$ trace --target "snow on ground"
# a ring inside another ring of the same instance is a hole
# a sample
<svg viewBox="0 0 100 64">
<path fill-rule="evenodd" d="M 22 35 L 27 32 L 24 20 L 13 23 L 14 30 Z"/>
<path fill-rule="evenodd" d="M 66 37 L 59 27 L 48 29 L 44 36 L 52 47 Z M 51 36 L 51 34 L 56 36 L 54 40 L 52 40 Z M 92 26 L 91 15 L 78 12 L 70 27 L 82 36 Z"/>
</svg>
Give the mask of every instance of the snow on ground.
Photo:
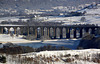
<svg viewBox="0 0 100 64">
<path fill-rule="evenodd" d="M 48 51 L 34 52 L 22 54 L 19 55 L 21 55 L 20 58 L 16 55 L 15 56 L 7 55 L 7 61 L 8 63 L 6 64 L 14 63 L 12 64 L 17 64 L 15 63 L 20 64 L 22 63 L 27 64 L 27 62 L 31 64 L 100 64 L 96 62 L 95 63 L 94 59 L 97 60 L 99 60 L 100 61 L 98 53 L 99 55 L 100 53 L 100 49 L 86 49 L 82 50 L 66 50 L 52 51 Z M 33 57 L 33 61 L 25 60 L 23 60 L 23 58 L 26 59 L 24 58 L 28 59 L 31 58 L 32 59 Z M 19 58 L 20 61 L 18 61 Z M 14 57 L 16 58 L 11 58 Z M 71 62 L 70 60 L 71 58 Z"/>
<path fill-rule="evenodd" d="M 44 42 L 41 42 L 41 40 L 34 40 L 32 41 L 21 38 L 24 36 L 21 35 L 17 37 L 14 35 L 14 37 L 12 37 L 8 34 L 0 34 L 0 43 L 4 43 L 2 44 L 10 42 L 16 44 L 20 45 L 21 46 L 28 46 L 36 48 L 43 46 L 49 45 L 58 46 L 62 46 L 67 47 L 72 49 L 76 49 L 80 41 L 80 39 L 62 39 L 48 40 L 44 40 Z"/>
<path fill-rule="evenodd" d="M 14 34 L 14 37 L 11 37 L 10 34 L 0 34 L 0 42 L 4 43 L 11 42 L 15 43 L 16 42 L 21 42 L 26 41 L 27 43 L 27 40 L 23 39 L 22 40 L 22 36 L 16 37 Z"/>
<path fill-rule="evenodd" d="M 86 11 L 86 14 L 95 14 L 100 15 L 100 4 L 98 4 L 96 8 L 90 9 L 84 9 L 80 11 Z"/>
<path fill-rule="evenodd" d="M 2 17 L 1 19 L 0 17 L 0 21 L 7 21 L 11 19 L 13 19 L 15 21 L 19 19 L 16 17 Z"/>
<path fill-rule="evenodd" d="M 79 44 L 80 40 L 76 40 L 70 39 L 69 40 L 65 39 L 57 40 L 58 39 L 54 40 L 47 40 L 43 42 L 39 42 L 25 43 L 20 43 L 18 44 L 17 42 L 18 45 L 23 46 L 29 46 L 34 48 L 38 48 L 44 46 L 50 45 L 59 47 L 62 46 L 72 49 L 76 49 Z"/>
<path fill-rule="evenodd" d="M 18 25 L 6 24 L 0 24 L 0 26 L 6 26 L 4 27 L 9 26 L 25 26 L 23 25 Z"/>
<path fill-rule="evenodd" d="M 44 51 L 34 54 L 33 53 L 35 52 L 28 54 L 26 54 L 28 58 L 29 57 L 36 57 L 34 55 L 38 56 L 39 57 L 44 57 L 42 56 L 49 57 L 53 57 L 54 56 L 59 59 L 60 58 L 61 59 L 60 55 L 61 56 L 64 56 L 69 54 L 72 56 L 68 58 L 73 58 L 74 55 L 79 55 L 79 56 L 81 59 L 82 60 L 76 60 L 75 58 L 75 61 L 70 63 L 67 62 L 67 63 L 64 62 L 60 60 L 61 61 L 55 62 L 53 63 L 56 64 L 97 64 L 99 63 L 94 63 L 94 62 L 90 60 L 91 61 L 84 60 L 86 61 L 83 61 L 82 58 L 87 57 L 91 58 L 91 59 L 96 57 L 97 56 L 92 54 L 99 54 L 100 53 L 100 49 L 87 49 L 83 50 L 69 50 L 55 51 Z M 63 57 L 62 59 L 65 60 L 63 59 L 67 59 Z M 49 64 L 51 63 L 46 62 Z M 32 54 L 33 54 L 33 55 L 32 56 Z"/>
<path fill-rule="evenodd" d="M 44 18 L 43 16 L 44 21 L 42 22 L 64 22 L 64 25 L 68 25 L 72 24 L 70 25 L 77 24 L 96 24 L 94 25 L 98 24 L 100 27 L 100 16 L 98 15 L 90 15 L 88 16 L 81 16 L 67 17 L 61 17 L 57 16 L 53 17 L 48 17 L 48 19 L 44 19 Z M 87 18 L 86 19 L 86 21 L 85 22 L 81 22 L 80 19 L 83 17 Z M 47 18 L 46 16 L 45 18 Z"/>
<path fill-rule="evenodd" d="M 3 21 L 15 21 L 18 22 L 16 21 L 20 20 L 19 18 L 21 17 L 1 17 L 0 19 L 0 23 Z M 27 21 L 29 19 L 21 19 L 23 21 Z"/>
<path fill-rule="evenodd" d="M 43 19 L 43 22 L 65 22 L 64 25 L 68 25 L 73 24 L 71 25 L 76 24 L 98 24 L 100 27 L 100 3 L 97 8 L 98 9 L 86 9 L 79 11 L 81 12 L 86 11 L 86 15 L 84 16 L 80 16 L 66 17 L 54 16 L 44 17 L 40 17 L 37 19 Z M 86 19 L 86 21 L 85 22 L 81 22 L 80 19 L 83 17 L 87 18 Z"/>
<path fill-rule="evenodd" d="M 84 52 L 87 53 L 86 55 L 94 53 L 100 53 L 100 49 L 85 49 L 83 50 L 68 50 L 56 51 L 44 51 L 37 53 L 37 57 L 39 55 L 43 55 L 41 56 L 46 55 L 44 56 L 49 57 L 53 55 L 58 56 L 62 55 L 60 54 L 64 55 L 69 54 L 74 55 L 79 54 L 83 54 Z"/>
</svg>

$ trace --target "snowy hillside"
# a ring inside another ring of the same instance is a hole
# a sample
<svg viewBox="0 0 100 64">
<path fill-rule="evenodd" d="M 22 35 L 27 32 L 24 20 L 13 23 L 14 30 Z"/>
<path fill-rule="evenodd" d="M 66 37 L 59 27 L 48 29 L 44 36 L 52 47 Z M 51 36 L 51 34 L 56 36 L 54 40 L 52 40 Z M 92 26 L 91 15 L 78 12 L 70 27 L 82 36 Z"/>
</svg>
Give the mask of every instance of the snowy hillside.
<svg viewBox="0 0 100 64">
<path fill-rule="evenodd" d="M 79 8 L 80 5 L 90 4 L 97 1 L 93 0 L 0 0 L 0 16 L 5 15 L 5 16 L 10 15 L 20 15 L 29 14 L 33 14 L 38 11 L 45 10 L 53 10 L 55 6 L 56 7 L 58 8 L 59 6 L 66 7 L 66 9 L 74 9 Z"/>
<path fill-rule="evenodd" d="M 100 4 L 98 4 L 97 7 L 96 7 L 92 9 L 93 8 L 89 9 L 87 8 L 80 11 L 78 12 L 82 12 L 86 11 L 86 14 L 83 16 L 78 16 L 68 17 L 64 17 L 64 15 L 62 16 L 63 15 L 59 16 L 50 16 L 42 17 L 38 17 L 34 18 L 38 21 L 39 20 L 42 22 L 64 22 L 63 26 L 64 25 L 66 25 L 73 24 L 71 25 L 76 24 L 96 24 L 100 25 Z M 13 21 L 11 22 L 15 21 L 19 21 L 20 19 L 19 18 L 21 17 L 3 17 L 5 18 L 0 18 L 0 22 L 5 21 Z M 85 21 L 83 23 L 81 20 L 82 17 L 85 17 Z M 21 19 L 22 21 L 26 21 L 29 19 L 25 18 L 27 19 Z M 63 6 L 61 7 L 59 6 L 61 10 L 64 10 Z M 66 13 L 61 13 L 64 14 Z M 28 9 L 27 8 L 27 10 L 28 10 Z M 33 12 L 34 12 L 34 11 L 33 10 Z M 28 12 L 27 11 L 27 13 L 28 13 Z M 42 20 L 44 21 L 41 21 Z"/>
<path fill-rule="evenodd" d="M 86 12 L 85 16 L 80 16 L 66 17 L 55 16 L 47 17 L 41 17 L 37 19 L 44 19 L 43 23 L 44 22 L 64 22 L 64 26 L 65 25 L 73 24 L 71 25 L 76 24 L 98 24 L 100 27 L 100 5 L 99 3 L 96 9 L 86 9 L 79 11 L 81 12 L 86 11 Z M 85 21 L 83 23 L 81 20 L 82 17 L 85 17 Z"/>
<path fill-rule="evenodd" d="M 16 9 L 20 11 L 20 10 L 29 9 L 46 9 L 57 6 L 76 6 L 81 4 L 85 4 L 88 3 L 88 4 L 96 1 L 94 0 L 76 0 L 78 1 L 72 0 L 0 0 L 0 9 Z"/>
<path fill-rule="evenodd" d="M 29 64 L 27 63 L 32 64 L 100 64 L 100 50 L 98 49 L 86 49 L 84 50 L 69 50 L 55 51 L 49 51 L 35 52 L 23 54 L 17 55 L 5 55 L 7 58 L 7 64 L 17 64 L 15 63 L 19 64 L 24 63 L 25 64 Z"/>
</svg>

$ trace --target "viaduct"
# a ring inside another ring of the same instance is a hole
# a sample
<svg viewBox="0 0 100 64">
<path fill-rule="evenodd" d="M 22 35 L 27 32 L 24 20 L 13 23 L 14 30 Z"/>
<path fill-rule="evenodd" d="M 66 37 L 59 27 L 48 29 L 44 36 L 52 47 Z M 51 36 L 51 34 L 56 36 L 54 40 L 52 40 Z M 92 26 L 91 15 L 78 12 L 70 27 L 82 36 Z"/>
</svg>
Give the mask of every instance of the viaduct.
<svg viewBox="0 0 100 64">
<path fill-rule="evenodd" d="M 56 38 L 63 39 L 67 39 L 72 38 L 73 35 L 73 38 L 81 38 L 87 33 L 96 35 L 95 34 L 97 33 L 95 32 L 99 30 L 99 26 L 98 25 L 90 24 L 86 24 L 82 25 L 80 24 L 78 25 L 68 25 L 54 26 L 32 26 L 18 25 L 8 25 L 10 26 L 4 25 L 0 25 L 0 34 L 2 34 L 7 33 L 8 35 L 12 30 L 13 32 L 14 34 L 18 34 L 20 32 L 21 35 L 35 35 L 32 37 L 41 38 L 41 36 L 47 36 L 51 38 L 52 39 L 58 39 Z M 13 30 L 10 29 L 12 28 Z"/>
</svg>

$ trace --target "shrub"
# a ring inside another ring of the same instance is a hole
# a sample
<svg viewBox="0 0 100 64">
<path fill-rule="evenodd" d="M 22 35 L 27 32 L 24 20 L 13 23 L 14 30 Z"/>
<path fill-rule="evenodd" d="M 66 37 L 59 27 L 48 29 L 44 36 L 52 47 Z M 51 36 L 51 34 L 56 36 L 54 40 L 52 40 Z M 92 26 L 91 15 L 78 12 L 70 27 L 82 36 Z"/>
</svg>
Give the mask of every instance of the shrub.
<svg viewBox="0 0 100 64">
<path fill-rule="evenodd" d="M 75 58 L 78 59 L 79 57 L 79 55 L 75 55 Z"/>
<path fill-rule="evenodd" d="M 71 58 L 68 58 L 64 61 L 67 62 L 72 62 Z"/>
<path fill-rule="evenodd" d="M 0 56 L 0 62 L 2 63 L 6 63 L 6 57 L 4 56 Z"/>
<path fill-rule="evenodd" d="M 72 55 L 70 54 L 66 54 L 68 55 L 64 55 L 64 57 L 70 57 Z"/>
</svg>

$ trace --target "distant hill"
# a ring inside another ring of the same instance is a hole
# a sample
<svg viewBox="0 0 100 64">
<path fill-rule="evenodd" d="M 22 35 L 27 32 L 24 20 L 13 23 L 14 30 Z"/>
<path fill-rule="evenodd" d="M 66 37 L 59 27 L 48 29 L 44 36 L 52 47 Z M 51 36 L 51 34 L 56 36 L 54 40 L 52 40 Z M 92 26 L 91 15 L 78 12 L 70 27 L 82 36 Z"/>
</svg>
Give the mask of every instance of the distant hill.
<svg viewBox="0 0 100 64">
<path fill-rule="evenodd" d="M 0 0 L 0 9 L 10 9 L 8 8 L 20 10 L 27 9 L 48 9 L 52 7 L 59 6 L 77 6 L 81 4 L 85 4 L 94 2 L 96 0 Z"/>
</svg>

